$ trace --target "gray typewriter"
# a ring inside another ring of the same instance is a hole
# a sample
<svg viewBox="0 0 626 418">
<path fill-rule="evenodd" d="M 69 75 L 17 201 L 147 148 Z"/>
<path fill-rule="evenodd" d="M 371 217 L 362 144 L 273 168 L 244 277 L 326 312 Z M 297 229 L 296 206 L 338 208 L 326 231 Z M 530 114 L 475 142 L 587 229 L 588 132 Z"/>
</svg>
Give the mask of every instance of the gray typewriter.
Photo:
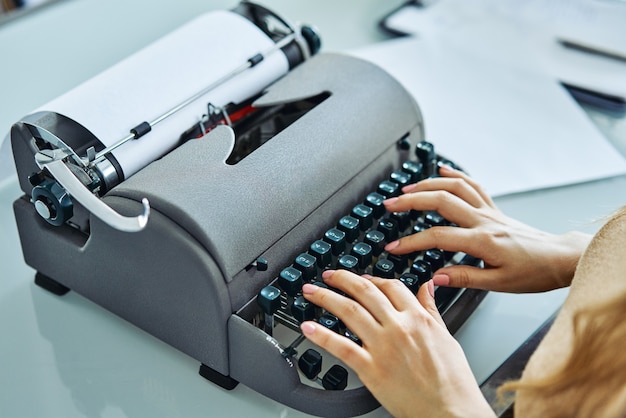
<svg viewBox="0 0 626 418">
<path fill-rule="evenodd" d="M 312 27 L 294 25 L 259 5 L 244 1 L 232 10 L 206 14 L 13 124 L 10 135 L 22 195 L 13 205 L 25 262 L 36 270 L 35 283 L 60 296 L 71 289 L 199 361 L 201 376 L 227 389 L 243 384 L 287 406 L 318 416 L 356 416 L 380 406 L 354 374 L 334 357 L 309 343 L 298 331 L 301 321 L 314 319 L 359 343 L 358 338 L 331 313 L 306 302 L 299 292 L 304 282 L 320 282 L 323 269 L 340 268 L 401 280 L 414 291 L 445 263 L 482 263 L 469 255 L 448 253 L 435 249 L 398 258 L 383 251 L 386 242 L 447 221 L 435 212 L 386 213 L 381 200 L 398 194 L 402 186 L 436 174 L 439 164 L 454 164 L 437 154 L 432 144 L 425 142 L 422 118 L 417 103 L 395 79 L 371 63 L 347 55 L 320 53 L 320 38 Z M 437 288 L 437 304 L 451 332 L 459 328 L 484 297 L 484 291 Z M 203 48 L 209 38 L 217 50 Z"/>
</svg>

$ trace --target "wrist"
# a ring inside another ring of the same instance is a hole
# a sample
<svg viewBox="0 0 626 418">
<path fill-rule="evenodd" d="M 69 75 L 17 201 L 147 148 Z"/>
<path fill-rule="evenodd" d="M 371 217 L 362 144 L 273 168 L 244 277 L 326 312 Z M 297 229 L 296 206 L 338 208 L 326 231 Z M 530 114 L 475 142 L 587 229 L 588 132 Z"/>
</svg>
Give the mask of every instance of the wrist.
<svg viewBox="0 0 626 418">
<path fill-rule="evenodd" d="M 579 260 L 591 241 L 591 235 L 576 231 L 573 231 L 557 236 L 557 243 L 559 250 L 555 262 L 555 274 L 556 288 L 566 287 L 570 285 L 574 276 Z"/>
</svg>

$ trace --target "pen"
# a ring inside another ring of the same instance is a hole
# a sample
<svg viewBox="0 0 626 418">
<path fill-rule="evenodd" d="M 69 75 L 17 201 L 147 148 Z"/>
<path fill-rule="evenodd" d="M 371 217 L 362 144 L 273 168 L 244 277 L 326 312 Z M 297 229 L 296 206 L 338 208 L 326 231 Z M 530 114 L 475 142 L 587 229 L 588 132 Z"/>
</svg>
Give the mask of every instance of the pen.
<svg viewBox="0 0 626 418">
<path fill-rule="evenodd" d="M 626 101 L 623 97 L 595 91 L 565 83 L 561 83 L 577 101 L 600 109 L 611 113 L 622 114 L 626 113 Z"/>
<path fill-rule="evenodd" d="M 622 62 L 626 62 L 626 57 L 622 54 L 603 49 L 596 47 L 589 46 L 582 43 L 564 39 L 558 39 L 558 42 L 565 47 L 583 52 L 597 55 L 617 60 Z"/>
</svg>

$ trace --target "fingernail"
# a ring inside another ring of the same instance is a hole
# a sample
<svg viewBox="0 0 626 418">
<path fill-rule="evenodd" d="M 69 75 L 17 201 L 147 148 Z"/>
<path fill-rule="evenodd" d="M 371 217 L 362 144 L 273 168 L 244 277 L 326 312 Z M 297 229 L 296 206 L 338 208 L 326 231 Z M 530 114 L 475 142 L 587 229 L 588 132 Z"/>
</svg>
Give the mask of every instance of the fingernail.
<svg viewBox="0 0 626 418">
<path fill-rule="evenodd" d="M 305 294 L 313 294 L 318 288 L 318 286 L 312 284 L 306 283 L 302 285 L 302 293 Z"/>
<path fill-rule="evenodd" d="M 335 270 L 326 270 L 322 272 L 322 277 L 323 279 L 327 279 L 331 277 L 335 272 Z"/>
<path fill-rule="evenodd" d="M 446 164 L 440 164 L 439 167 L 440 174 L 442 172 L 446 172 L 450 173 L 454 171 L 454 169 L 450 166 Z"/>
<path fill-rule="evenodd" d="M 392 205 L 396 203 L 399 199 L 396 197 L 392 197 L 394 198 L 390 198 L 383 201 L 383 203 L 385 206 L 390 205 Z"/>
<path fill-rule="evenodd" d="M 301 324 L 301 329 L 304 335 L 311 335 L 315 332 L 316 328 L 315 324 L 314 324 L 310 321 L 306 321 Z"/>
<path fill-rule="evenodd" d="M 444 274 L 437 274 L 433 276 L 432 280 L 436 286 L 448 286 L 450 282 L 450 278 L 448 275 Z"/>
<path fill-rule="evenodd" d="M 405 193 L 411 192 L 412 191 L 417 187 L 417 183 L 415 183 L 403 187 L 402 190 Z"/>
<path fill-rule="evenodd" d="M 392 251 L 398 247 L 400 243 L 399 240 L 396 240 L 386 245 L 384 248 L 387 251 Z"/>
<path fill-rule="evenodd" d="M 434 298 L 434 284 L 432 279 L 427 282 L 428 293 L 429 291 L 430 296 Z"/>
</svg>

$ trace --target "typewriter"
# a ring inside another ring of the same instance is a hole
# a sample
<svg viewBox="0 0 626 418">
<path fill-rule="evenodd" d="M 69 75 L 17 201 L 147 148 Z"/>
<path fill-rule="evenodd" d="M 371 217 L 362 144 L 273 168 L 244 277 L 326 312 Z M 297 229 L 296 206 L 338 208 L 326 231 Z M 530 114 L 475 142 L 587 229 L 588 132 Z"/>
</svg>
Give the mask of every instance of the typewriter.
<svg viewBox="0 0 626 418">
<path fill-rule="evenodd" d="M 452 263 L 481 264 L 470 255 L 430 250 L 402 257 L 386 254 L 382 247 L 391 240 L 447 221 L 435 212 L 386 213 L 381 201 L 400 192 L 402 186 L 436 174 L 440 164 L 455 164 L 438 155 L 433 145 L 425 141 L 422 117 L 416 102 L 395 79 L 371 63 L 347 55 L 320 53 L 320 38 L 312 27 L 294 25 L 259 5 L 244 1 L 232 10 L 207 13 L 14 124 L 10 136 L 22 195 L 13 205 L 25 262 L 36 270 L 35 283 L 60 296 L 71 289 L 199 361 L 201 376 L 229 390 L 241 383 L 287 406 L 318 416 L 356 416 L 380 406 L 353 372 L 331 355 L 310 344 L 299 332 L 299 323 L 312 318 L 358 343 L 359 339 L 332 314 L 305 301 L 300 293 L 303 282 L 321 282 L 321 271 L 337 267 L 403 281 L 414 292 L 441 266 Z M 459 328 L 484 297 L 484 291 L 437 288 L 436 302 L 451 332 Z M 182 44 L 199 54 L 183 66 L 180 60 L 189 58 Z M 169 62 L 178 65 L 175 73 L 167 70 Z M 215 48 L 207 51 L 207 38 Z"/>
</svg>

